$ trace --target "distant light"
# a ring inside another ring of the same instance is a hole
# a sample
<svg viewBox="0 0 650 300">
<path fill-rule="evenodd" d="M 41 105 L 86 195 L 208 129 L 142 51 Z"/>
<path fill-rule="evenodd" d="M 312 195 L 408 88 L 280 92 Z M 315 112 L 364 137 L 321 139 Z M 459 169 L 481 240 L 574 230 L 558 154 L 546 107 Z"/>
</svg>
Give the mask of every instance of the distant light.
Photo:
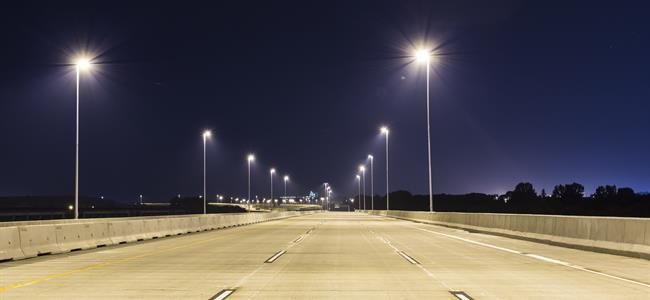
<svg viewBox="0 0 650 300">
<path fill-rule="evenodd" d="M 422 50 L 418 50 L 415 54 L 415 57 L 417 61 L 424 62 L 430 60 L 430 58 L 431 56 L 429 51 L 421 49 Z"/>
<path fill-rule="evenodd" d="M 211 136 L 211 131 L 209 130 L 205 130 L 203 133 L 203 137 L 206 138 L 210 138 Z"/>
<path fill-rule="evenodd" d="M 85 58 L 78 58 L 75 63 L 78 69 L 79 68 L 81 70 L 86 70 L 90 68 L 92 64 L 91 63 L 89 59 Z"/>
<path fill-rule="evenodd" d="M 250 161 L 254 161 L 255 160 L 255 156 L 253 154 L 249 154 L 247 158 L 249 162 Z"/>
<path fill-rule="evenodd" d="M 287 175 L 284 176 L 284 181 L 288 181 L 289 180 L 289 176 Z"/>
<path fill-rule="evenodd" d="M 271 174 L 273 174 L 277 171 L 273 168 L 271 168 L 270 171 Z"/>
<path fill-rule="evenodd" d="M 361 176 L 357 174 L 356 176 L 357 177 L 355 178 L 360 180 Z"/>
<path fill-rule="evenodd" d="M 359 168 L 360 172 L 365 172 L 365 166 L 361 165 Z"/>
<path fill-rule="evenodd" d="M 73 205 L 69 205 L 68 208 L 69 210 L 73 210 L 74 206 Z"/>
</svg>

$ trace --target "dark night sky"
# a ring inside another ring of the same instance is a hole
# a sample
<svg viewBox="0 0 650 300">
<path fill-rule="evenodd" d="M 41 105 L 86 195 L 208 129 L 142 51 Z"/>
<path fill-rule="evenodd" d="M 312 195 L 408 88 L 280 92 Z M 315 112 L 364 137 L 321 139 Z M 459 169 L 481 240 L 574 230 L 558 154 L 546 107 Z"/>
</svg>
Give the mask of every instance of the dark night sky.
<svg viewBox="0 0 650 300">
<path fill-rule="evenodd" d="M 73 191 L 75 90 L 74 69 L 68 64 L 79 51 L 94 54 L 97 64 L 91 72 L 82 74 L 81 97 L 80 193 L 134 201 L 141 192 L 150 200 L 165 200 L 176 194 L 199 195 L 202 189 L 202 129 L 211 128 L 215 136 L 208 146 L 208 193 L 246 194 L 246 153 L 256 152 L 254 194 L 267 195 L 269 167 L 292 175 L 291 193 L 305 192 L 328 180 L 337 192 L 350 193 L 356 191 L 355 172 L 368 153 L 375 153 L 375 191 L 384 192 L 384 149 L 378 127 L 384 123 L 391 127 L 391 190 L 404 189 L 420 194 L 427 191 L 425 85 L 423 68 L 404 56 L 425 40 L 441 54 L 433 69 L 431 107 L 434 193 L 505 192 L 520 181 L 531 181 L 540 190 L 560 183 L 581 182 L 590 194 L 597 184 L 615 184 L 650 191 L 650 160 L 648 156 L 650 124 L 650 23 L 647 6 L 569 2 L 463 1 L 325 1 L 267 2 L 233 2 L 205 7 L 99 5 L 95 7 L 52 6 L 2 7 L 0 14 L 0 137 L 0 195 L 71 195 Z"/>
</svg>

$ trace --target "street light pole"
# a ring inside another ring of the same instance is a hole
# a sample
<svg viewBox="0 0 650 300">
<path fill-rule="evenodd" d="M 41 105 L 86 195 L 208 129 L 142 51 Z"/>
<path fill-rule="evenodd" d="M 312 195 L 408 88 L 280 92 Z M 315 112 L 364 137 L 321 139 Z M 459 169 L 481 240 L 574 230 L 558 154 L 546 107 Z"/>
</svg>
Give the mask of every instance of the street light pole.
<svg viewBox="0 0 650 300">
<path fill-rule="evenodd" d="M 427 107 L 427 122 L 428 144 L 428 164 L 429 186 L 430 212 L 433 212 L 433 204 L 432 181 L 432 175 L 431 148 L 430 125 L 430 85 L 429 81 L 430 71 L 430 59 L 428 58 L 426 62 L 426 85 Z"/>
<path fill-rule="evenodd" d="M 421 50 L 416 53 L 416 59 L 425 63 L 426 63 L 426 98 L 427 120 L 427 130 L 428 160 L 429 192 L 430 208 L 430 212 L 433 212 L 433 204 L 432 181 L 431 144 L 430 123 L 430 74 L 431 54 L 425 50 Z"/>
<path fill-rule="evenodd" d="M 363 209 L 366 210 L 366 196 L 365 179 L 365 168 L 363 165 L 359 167 L 360 172 L 362 173 L 363 189 Z"/>
<path fill-rule="evenodd" d="M 356 178 L 358 182 L 358 192 L 359 202 L 358 205 L 360 210 L 361 208 L 361 176 L 357 174 L 356 177 Z"/>
<path fill-rule="evenodd" d="M 330 205 L 329 207 L 332 191 L 331 187 L 328 183 L 327 190 L 327 196 L 326 200 L 328 211 L 330 207 Z"/>
<path fill-rule="evenodd" d="M 370 160 L 371 181 L 371 210 L 374 210 L 374 159 L 373 155 L 368 155 L 368 157 Z"/>
<path fill-rule="evenodd" d="M 255 158 L 253 154 L 249 154 L 247 158 L 248 164 L 248 199 L 249 213 L 251 209 L 251 166 L 252 160 L 253 162 Z"/>
<path fill-rule="evenodd" d="M 78 205 L 79 201 L 78 188 L 79 166 L 79 101 L 79 92 L 80 70 L 80 64 L 78 63 L 76 67 L 76 133 L 75 156 L 75 189 L 74 218 L 77 219 L 79 218 L 79 214 Z"/>
<path fill-rule="evenodd" d="M 270 170 L 270 183 L 271 203 L 274 207 L 275 206 L 273 200 L 273 176 L 275 172 L 275 170 L 276 169 L 272 168 Z"/>
<path fill-rule="evenodd" d="M 389 211 L 390 210 L 389 205 L 389 129 L 386 127 L 382 127 L 381 130 L 382 133 L 385 134 L 386 148 L 386 195 L 387 199 L 386 204 L 387 211 Z"/>
<path fill-rule="evenodd" d="M 323 201 L 322 205 L 326 207 L 326 210 L 329 210 L 329 206 L 328 191 L 328 183 L 326 182 L 323 184 L 324 188 L 324 193 L 323 193 L 325 197 L 323 197 Z"/>
<path fill-rule="evenodd" d="M 207 203 L 206 184 L 206 143 L 208 138 L 210 138 L 211 134 L 210 130 L 205 130 L 203 133 L 203 203 L 203 214 L 207 214 Z"/>
<path fill-rule="evenodd" d="M 289 177 L 290 176 L 286 175 L 284 177 L 284 196 L 286 200 L 287 194 L 287 182 L 289 181 Z"/>
<path fill-rule="evenodd" d="M 90 61 L 84 58 L 82 58 L 77 60 L 75 65 L 76 67 L 76 131 L 75 154 L 75 193 L 74 214 L 74 218 L 77 219 L 79 218 L 79 190 L 78 186 L 79 174 L 79 115 L 80 99 L 79 95 L 80 77 L 80 73 L 81 69 L 85 69 L 89 68 L 91 64 Z"/>
<path fill-rule="evenodd" d="M 328 210 L 329 208 L 329 202 L 331 197 L 332 191 L 330 187 L 328 185 L 327 196 L 327 200 Z"/>
</svg>

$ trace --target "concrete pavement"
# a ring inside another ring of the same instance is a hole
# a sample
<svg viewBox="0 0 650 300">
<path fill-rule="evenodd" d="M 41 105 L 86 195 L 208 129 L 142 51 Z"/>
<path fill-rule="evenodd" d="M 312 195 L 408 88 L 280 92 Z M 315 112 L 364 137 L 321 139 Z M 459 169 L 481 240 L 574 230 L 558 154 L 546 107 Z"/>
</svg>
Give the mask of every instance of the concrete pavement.
<svg viewBox="0 0 650 300">
<path fill-rule="evenodd" d="M 650 299 L 650 261 L 558 247 L 388 218 L 355 213 L 321 213 L 252 225 L 85 251 L 0 263 L 0 299 L 155 299 L 209 299 L 228 289 L 234 290 L 227 299 L 462 299 L 466 297 L 484 299 Z M 454 297 L 451 292 L 465 293 Z"/>
</svg>

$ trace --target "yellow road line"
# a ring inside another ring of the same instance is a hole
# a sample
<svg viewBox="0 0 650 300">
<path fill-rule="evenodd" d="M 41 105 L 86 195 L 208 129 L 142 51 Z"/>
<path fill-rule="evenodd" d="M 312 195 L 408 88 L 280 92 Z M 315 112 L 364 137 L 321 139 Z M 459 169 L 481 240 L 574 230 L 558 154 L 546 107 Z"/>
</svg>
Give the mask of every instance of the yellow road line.
<svg viewBox="0 0 650 300">
<path fill-rule="evenodd" d="M 229 236 L 227 235 L 221 235 L 217 237 L 193 242 L 183 245 L 176 246 L 160 250 L 147 252 L 145 253 L 133 256 L 110 260 L 104 262 L 91 265 L 80 268 L 74 269 L 59 273 L 35 279 L 11 284 L 3 286 L 0 286 L 0 293 L 13 289 L 30 285 L 50 280 L 64 277 L 79 273 L 102 268 L 109 266 L 118 264 L 145 257 L 151 256 L 190 247 L 200 244 L 209 242 Z"/>
</svg>

